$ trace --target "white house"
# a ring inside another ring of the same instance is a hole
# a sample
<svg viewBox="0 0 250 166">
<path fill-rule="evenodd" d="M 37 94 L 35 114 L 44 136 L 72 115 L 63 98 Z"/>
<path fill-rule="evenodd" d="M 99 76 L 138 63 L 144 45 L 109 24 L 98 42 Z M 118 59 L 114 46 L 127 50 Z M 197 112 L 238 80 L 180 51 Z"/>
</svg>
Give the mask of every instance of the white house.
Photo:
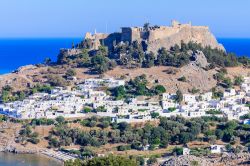
<svg viewBox="0 0 250 166">
<path fill-rule="evenodd" d="M 212 100 L 212 92 L 208 92 L 206 93 L 205 93 L 201 95 L 202 101 L 208 101 Z"/>
<path fill-rule="evenodd" d="M 183 155 L 186 156 L 190 154 L 190 149 L 188 148 L 183 148 Z"/>
<path fill-rule="evenodd" d="M 211 153 L 216 154 L 222 153 L 225 149 L 225 146 L 223 145 L 211 145 L 210 147 Z"/>
<path fill-rule="evenodd" d="M 196 101 L 196 96 L 194 95 L 188 94 L 184 94 L 183 97 L 183 101 L 189 103 L 195 103 Z"/>
</svg>

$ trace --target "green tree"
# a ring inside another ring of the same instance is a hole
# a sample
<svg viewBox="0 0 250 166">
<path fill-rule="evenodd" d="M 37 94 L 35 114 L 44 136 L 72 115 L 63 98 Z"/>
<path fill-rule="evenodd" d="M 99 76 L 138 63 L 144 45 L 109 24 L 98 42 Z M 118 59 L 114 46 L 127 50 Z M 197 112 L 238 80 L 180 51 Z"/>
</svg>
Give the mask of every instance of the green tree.
<svg viewBox="0 0 250 166">
<path fill-rule="evenodd" d="M 85 113 L 89 113 L 93 110 L 89 107 L 84 107 L 83 112 Z"/>
<path fill-rule="evenodd" d="M 232 82 L 230 78 L 228 77 L 223 80 L 223 84 L 225 87 L 226 88 L 231 88 L 232 86 Z"/>
<path fill-rule="evenodd" d="M 107 121 L 103 121 L 101 124 L 102 129 L 103 128 L 105 128 L 109 127 L 110 123 Z"/>
<path fill-rule="evenodd" d="M 239 86 L 243 83 L 244 80 L 243 80 L 242 76 L 238 76 L 234 77 L 234 85 Z"/>
<path fill-rule="evenodd" d="M 19 91 L 21 92 L 18 92 L 18 100 L 24 100 L 26 96 L 26 95 L 23 91 Z"/>
<path fill-rule="evenodd" d="M 1 101 L 4 103 L 8 102 L 10 98 L 10 92 L 5 90 L 2 90 L 1 95 Z"/>
<path fill-rule="evenodd" d="M 173 153 L 175 153 L 177 155 L 182 155 L 183 153 L 183 147 L 176 147 L 173 149 Z"/>
<path fill-rule="evenodd" d="M 166 92 L 166 90 L 164 86 L 160 85 L 156 85 L 153 89 L 154 93 L 157 95 L 161 94 Z"/>
<path fill-rule="evenodd" d="M 150 157 L 147 161 L 147 162 L 148 165 L 152 165 L 156 163 L 157 161 L 158 160 L 154 157 Z"/>
<path fill-rule="evenodd" d="M 69 69 L 67 70 L 65 75 L 67 76 L 65 77 L 71 77 L 76 75 L 76 71 L 73 69 Z"/>
<path fill-rule="evenodd" d="M 90 57 L 87 49 L 82 49 L 82 53 L 80 55 L 79 53 L 79 58 L 77 64 L 78 62 L 78 67 L 89 67 L 91 64 Z"/>
<path fill-rule="evenodd" d="M 116 100 L 119 100 L 124 98 L 126 94 L 125 87 L 123 86 L 117 86 L 119 87 L 115 87 L 112 91 L 113 91 L 113 95 L 115 96 Z"/>
<path fill-rule="evenodd" d="M 93 70 L 100 74 L 101 74 L 109 70 L 109 59 L 106 57 L 102 55 L 95 55 L 93 58 L 92 56 L 91 63 Z"/>
<path fill-rule="evenodd" d="M 61 124 L 65 122 L 65 118 L 62 116 L 58 116 L 55 120 L 60 124 Z"/>
<path fill-rule="evenodd" d="M 116 156 L 110 155 L 106 157 L 97 157 L 90 160 L 88 160 L 82 165 L 85 166 L 112 166 L 110 165 L 119 166 L 137 166 L 137 163 L 135 159 L 131 159 L 124 157 L 120 156 Z"/>
<path fill-rule="evenodd" d="M 186 82 L 187 80 L 185 76 L 183 76 L 179 78 L 178 77 L 178 81 Z"/>
<path fill-rule="evenodd" d="M 157 112 L 152 112 L 151 115 L 152 118 L 158 118 L 159 117 L 159 113 Z"/>
<path fill-rule="evenodd" d="M 176 99 L 175 97 L 176 102 L 181 103 L 183 100 L 183 96 L 182 92 L 178 89 L 176 93 Z"/>
<path fill-rule="evenodd" d="M 145 58 L 143 62 L 143 67 L 149 68 L 153 66 L 154 66 L 155 60 L 155 56 L 153 52 L 151 52 L 146 54 L 145 53 Z"/>
<path fill-rule="evenodd" d="M 67 85 L 68 85 L 67 81 L 62 77 L 58 75 L 57 75 L 49 74 L 51 75 L 47 75 L 47 82 L 52 86 L 59 86 L 63 87 Z"/>
<path fill-rule="evenodd" d="M 51 138 L 49 141 L 49 145 L 52 147 L 56 148 L 60 147 L 60 143 L 57 138 Z"/>
<path fill-rule="evenodd" d="M 107 56 L 108 54 L 108 48 L 105 46 L 99 46 L 97 53 L 98 54 L 103 56 Z"/>
</svg>

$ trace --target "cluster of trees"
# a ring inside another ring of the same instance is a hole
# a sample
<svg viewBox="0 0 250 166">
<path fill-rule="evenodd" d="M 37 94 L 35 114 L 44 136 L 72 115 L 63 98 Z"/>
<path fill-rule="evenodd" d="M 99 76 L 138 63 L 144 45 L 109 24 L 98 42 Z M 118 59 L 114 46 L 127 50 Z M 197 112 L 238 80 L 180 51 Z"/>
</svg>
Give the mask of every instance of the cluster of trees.
<svg viewBox="0 0 250 166">
<path fill-rule="evenodd" d="M 181 67 L 189 63 L 190 61 L 191 55 L 190 55 L 185 51 L 184 51 L 177 45 L 176 45 L 169 50 L 171 51 L 164 49 L 166 48 L 161 48 L 158 52 L 157 58 L 155 62 L 155 65 L 172 66 L 177 67 Z"/>
<path fill-rule="evenodd" d="M 129 67 L 133 66 L 138 67 L 144 67 L 149 68 L 153 66 L 157 66 L 161 65 L 168 66 L 181 67 L 187 64 L 192 60 L 192 56 L 188 51 L 196 52 L 198 50 L 203 51 L 209 62 L 215 65 L 222 66 L 233 66 L 237 65 L 237 59 L 235 55 L 231 54 L 227 54 L 223 51 L 217 49 L 213 49 L 209 47 L 203 47 L 199 44 L 192 42 L 187 43 L 182 42 L 180 46 L 176 44 L 168 50 L 164 48 L 159 49 L 157 55 L 151 52 L 146 52 L 146 47 L 144 43 L 140 43 L 137 41 L 135 41 L 131 44 L 125 43 L 117 45 L 110 53 L 112 57 L 119 58 L 119 64 Z"/>
<path fill-rule="evenodd" d="M 116 46 L 114 48 L 110 53 L 112 57 L 120 58 L 119 59 L 119 63 L 120 65 L 124 65 L 130 68 L 131 67 L 142 67 L 149 68 L 153 66 L 163 65 L 167 66 L 171 66 L 180 67 L 190 62 L 190 56 L 187 52 L 187 50 L 181 50 L 181 48 L 177 45 L 176 45 L 169 50 L 167 50 L 164 48 L 159 49 L 158 54 L 156 55 L 152 52 L 146 52 L 146 44 L 143 42 L 139 43 L 138 41 L 134 41 L 134 42 L 130 44 L 126 43 L 119 44 Z"/>
<path fill-rule="evenodd" d="M 231 88 L 233 86 L 233 82 L 232 82 L 230 77 L 226 77 L 227 71 L 225 68 L 221 68 L 223 69 L 220 69 L 220 71 L 214 75 L 214 79 L 216 79 L 219 85 L 220 85 L 225 88 Z"/>
<path fill-rule="evenodd" d="M 29 125 L 34 126 L 42 126 L 55 125 L 65 123 L 65 124 L 68 123 L 63 116 L 59 116 L 55 119 L 49 119 L 45 118 L 33 119 L 30 121 Z"/>
<path fill-rule="evenodd" d="M 117 65 L 115 60 L 108 58 L 108 51 L 106 47 L 102 46 L 101 46 L 98 48 L 100 49 L 95 52 L 90 53 L 87 49 L 83 49 L 82 52 L 82 53 L 69 56 L 67 53 L 61 53 L 58 55 L 57 64 L 67 64 L 73 67 L 87 67 L 91 68 L 92 71 L 97 73 L 100 74 L 112 69 Z"/>
<path fill-rule="evenodd" d="M 28 96 L 35 93 L 39 92 L 43 92 L 50 93 L 52 89 L 52 86 L 44 84 L 44 85 L 37 84 L 35 86 L 28 90 L 22 91 L 13 91 L 13 88 L 11 86 L 7 85 L 2 88 L 0 98 L 2 103 L 10 102 L 12 101 L 23 100 Z"/>
<path fill-rule="evenodd" d="M 78 150 L 74 149 L 68 150 L 64 148 L 60 148 L 61 151 L 72 154 L 77 155 L 79 158 L 84 159 L 88 159 L 93 157 L 97 157 L 96 153 L 91 150 L 90 148 L 86 147 L 82 147 Z"/>
<path fill-rule="evenodd" d="M 238 57 L 238 59 L 239 63 L 243 64 L 245 66 L 249 67 L 250 63 L 250 59 L 246 56 L 240 56 L 242 57 Z"/>
<path fill-rule="evenodd" d="M 72 144 L 76 144 L 84 147 L 89 146 L 99 147 L 99 146 L 107 144 L 123 143 L 125 146 L 118 146 L 116 150 L 126 150 L 131 149 L 142 150 L 144 146 L 149 145 L 149 149 L 152 150 L 156 148 L 163 148 L 168 146 L 168 144 L 182 145 L 192 141 L 205 141 L 213 143 L 217 140 L 221 140 L 228 143 L 233 144 L 241 142 L 244 146 L 250 147 L 250 125 L 240 124 L 235 121 L 228 121 L 224 118 L 218 118 L 213 116 L 209 117 L 186 119 L 177 116 L 168 118 L 161 116 L 159 125 L 152 125 L 148 123 L 141 127 L 133 127 L 129 124 L 124 122 L 120 123 L 111 122 L 111 118 L 103 118 L 99 119 L 95 117 L 79 121 L 80 124 L 86 127 L 90 127 L 91 129 L 87 131 L 69 127 L 65 122 L 59 123 L 53 129 L 50 136 L 48 137 L 50 146 L 55 147 L 68 146 Z M 102 130 L 105 128 L 110 128 L 107 130 Z"/>
<path fill-rule="evenodd" d="M 68 83 L 62 76 L 53 74 L 50 74 L 46 76 L 47 80 L 47 83 L 51 85 L 52 86 L 59 86 L 64 87 L 68 85 Z"/>
<path fill-rule="evenodd" d="M 218 88 L 212 88 L 212 97 L 216 99 L 222 98 L 223 96 L 223 92 L 222 91 L 217 89 Z"/>
<path fill-rule="evenodd" d="M 200 44 L 194 42 L 184 43 L 182 42 L 180 47 L 177 45 L 176 45 L 171 49 L 175 52 L 185 53 L 185 54 L 190 50 L 194 52 L 195 52 L 198 50 L 203 52 L 206 57 L 208 62 L 211 63 L 211 66 L 226 67 L 231 67 L 236 66 L 240 63 L 238 62 L 244 62 L 239 60 L 241 59 L 239 57 L 238 59 L 236 55 L 232 53 L 228 53 L 222 50 L 215 48 L 211 48 L 210 46 L 204 47 Z"/>
<path fill-rule="evenodd" d="M 8 85 L 7 85 L 2 88 L 0 98 L 2 103 L 3 103 L 19 100 L 23 100 L 26 96 L 26 95 L 23 91 L 13 92 L 13 88 Z"/>
<path fill-rule="evenodd" d="M 234 85 L 236 86 L 240 86 L 244 81 L 242 76 L 235 76 L 233 81 L 232 82 L 231 78 L 226 76 L 227 72 L 228 71 L 224 68 L 223 68 L 221 69 L 220 69 L 218 73 L 214 74 L 214 79 L 216 79 L 219 85 L 220 85 L 225 88 L 230 88 Z"/>
<path fill-rule="evenodd" d="M 52 86 L 47 84 L 41 85 L 42 84 L 38 84 L 36 85 L 32 88 L 31 89 L 30 93 L 34 94 L 35 93 L 39 92 L 46 93 L 50 93 L 53 88 Z"/>
<path fill-rule="evenodd" d="M 74 67 L 90 67 L 92 71 L 100 74 L 112 69 L 118 64 L 124 66 L 128 68 L 141 67 L 149 68 L 153 66 L 157 66 L 161 65 L 168 66 L 181 67 L 187 64 L 192 60 L 192 56 L 189 51 L 195 52 L 198 50 L 203 52 L 206 57 L 212 68 L 216 66 L 223 67 L 231 67 L 236 66 L 240 63 L 248 66 L 250 60 L 246 57 L 241 57 L 237 58 L 236 54 L 227 53 L 222 50 L 216 49 L 209 47 L 204 47 L 200 44 L 192 42 L 187 43 L 181 42 L 180 46 L 176 44 L 168 50 L 164 48 L 159 49 L 156 55 L 152 52 L 147 52 L 147 45 L 145 42 L 141 42 L 135 41 L 131 43 L 119 43 L 114 45 L 112 49 L 108 50 L 108 48 L 104 46 L 100 46 L 98 50 L 88 50 L 89 41 L 85 40 L 81 45 L 82 45 L 82 53 L 74 55 L 69 55 L 66 53 L 62 53 L 58 55 L 57 64 L 68 64 Z"/>
<path fill-rule="evenodd" d="M 148 81 L 145 74 L 144 74 L 134 78 L 127 82 L 125 86 L 121 86 L 110 89 L 112 95 L 118 100 L 131 97 L 138 96 L 148 96 L 159 95 L 166 92 L 166 90 L 164 86 L 160 85 L 153 86 L 152 88 L 148 88 Z"/>
<path fill-rule="evenodd" d="M 71 77 L 76 75 L 76 71 L 73 69 L 68 69 L 65 74 L 66 77 Z"/>
<path fill-rule="evenodd" d="M 28 125 L 23 126 L 23 129 L 20 130 L 19 134 L 18 141 L 22 143 L 26 143 L 27 141 L 32 143 L 35 144 L 39 143 L 40 141 L 39 137 L 38 139 L 39 134 L 36 132 L 32 132 L 32 130 L 30 126 Z"/>
<path fill-rule="evenodd" d="M 222 114 L 222 112 L 220 110 L 212 109 L 205 112 L 208 114 L 215 115 Z"/>
<path fill-rule="evenodd" d="M 91 62 L 90 56 L 87 49 L 84 49 L 83 48 L 82 53 L 68 56 L 67 53 L 63 53 L 63 52 L 58 55 L 57 60 L 57 64 L 68 64 L 73 67 L 89 67 Z"/>
<path fill-rule="evenodd" d="M 155 127 L 149 124 L 142 128 L 132 128 L 130 124 L 126 123 L 111 123 L 111 119 L 103 119 L 92 118 L 79 122 L 83 125 L 89 127 L 98 127 L 102 129 L 109 127 L 113 130 L 108 130 L 92 129 L 89 131 L 84 131 L 75 128 L 73 129 L 64 124 L 57 125 L 53 130 L 48 138 L 49 140 L 49 146 L 54 147 L 67 146 L 73 144 L 77 144 L 83 146 L 93 146 L 98 147 L 105 144 L 110 143 L 124 143 L 128 144 L 131 148 L 141 150 L 143 146 L 150 144 L 152 149 L 159 146 L 161 147 L 165 147 L 168 145 L 168 141 L 169 137 L 165 130 L 161 126 Z"/>
<path fill-rule="evenodd" d="M 244 82 L 243 77 L 241 76 L 235 76 L 234 79 L 234 85 L 239 86 Z"/>
<path fill-rule="evenodd" d="M 0 115 L 0 122 L 2 122 L 7 121 L 7 117 L 4 115 Z"/>
<path fill-rule="evenodd" d="M 97 72 L 95 73 L 101 74 L 116 67 L 116 61 L 112 60 L 111 60 L 107 57 L 106 56 L 97 54 L 98 55 L 93 56 L 91 59 L 91 65 L 92 71 Z"/>
<path fill-rule="evenodd" d="M 54 125 L 55 124 L 55 120 L 51 119 L 41 118 L 39 119 L 32 119 L 30 124 L 33 126 L 48 125 Z"/>
<path fill-rule="evenodd" d="M 142 162 L 141 158 L 136 158 L 130 157 L 130 158 L 119 156 L 110 155 L 106 157 L 98 157 L 88 160 L 84 161 L 78 160 L 71 161 L 66 161 L 64 165 L 67 166 L 109 166 L 113 165 L 122 166 L 133 166 L 144 165 L 144 159 L 142 164 L 141 160 Z"/>
</svg>

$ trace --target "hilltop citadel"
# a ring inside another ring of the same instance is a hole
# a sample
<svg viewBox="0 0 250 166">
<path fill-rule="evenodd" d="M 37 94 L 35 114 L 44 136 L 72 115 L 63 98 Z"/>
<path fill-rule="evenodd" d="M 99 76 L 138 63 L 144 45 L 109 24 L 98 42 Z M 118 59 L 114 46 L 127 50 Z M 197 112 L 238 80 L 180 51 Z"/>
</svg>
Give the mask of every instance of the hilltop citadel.
<svg viewBox="0 0 250 166">
<path fill-rule="evenodd" d="M 110 33 L 112 34 L 98 33 L 92 34 L 87 32 L 85 36 L 85 40 L 89 40 L 93 49 L 97 50 L 100 45 L 106 45 L 109 49 L 116 44 L 121 42 L 125 43 L 126 42 L 131 43 L 135 41 L 142 42 L 147 45 L 147 51 L 157 52 L 160 48 L 164 47 L 168 49 L 176 44 L 180 45 L 182 40 L 185 44 L 191 41 L 193 42 L 202 44 L 202 46 L 209 46 L 212 48 L 216 48 L 220 49 L 225 50 L 223 46 L 219 44 L 213 34 L 209 30 L 208 26 L 194 26 L 190 23 L 186 24 L 182 24 L 177 21 L 173 20 L 171 26 L 149 26 L 149 24 L 146 24 L 142 27 L 122 27 L 120 32 Z"/>
</svg>

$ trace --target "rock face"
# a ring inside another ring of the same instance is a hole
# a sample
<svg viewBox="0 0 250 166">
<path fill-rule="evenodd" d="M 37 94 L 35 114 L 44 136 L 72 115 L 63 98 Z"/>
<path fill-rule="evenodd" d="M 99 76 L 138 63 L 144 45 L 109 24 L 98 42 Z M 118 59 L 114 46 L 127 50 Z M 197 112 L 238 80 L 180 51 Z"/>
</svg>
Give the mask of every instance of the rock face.
<svg viewBox="0 0 250 166">
<path fill-rule="evenodd" d="M 198 66 L 202 68 L 204 68 L 208 67 L 209 63 L 208 64 L 207 59 L 202 51 L 197 51 L 193 53 L 192 54 L 192 58 L 194 63 Z"/>
<path fill-rule="evenodd" d="M 222 49 L 220 50 L 225 50 L 223 46 L 217 42 L 216 38 L 214 36 L 210 31 L 208 27 L 204 26 L 193 26 L 190 24 L 173 24 L 172 27 L 165 27 L 163 31 L 160 33 L 156 35 L 152 35 L 152 36 L 148 42 L 148 50 L 154 52 L 164 46 L 167 50 L 168 49 L 176 44 L 180 45 L 182 40 L 185 44 L 191 41 L 196 43 L 200 43 L 203 46 L 209 46 L 213 48 Z M 171 34 L 166 32 L 171 31 Z M 156 30 L 159 31 L 161 30 Z"/>
<path fill-rule="evenodd" d="M 180 45 L 182 41 L 185 43 L 191 42 L 190 41 L 202 44 L 204 47 L 209 46 L 213 48 L 217 48 L 223 50 L 225 50 L 223 46 L 218 43 L 216 39 L 207 26 L 194 26 L 190 23 L 186 24 L 181 24 L 176 21 L 172 21 L 171 26 L 157 26 L 149 27 L 151 26 L 143 27 L 121 27 L 122 31 L 120 33 L 104 34 L 100 33 L 96 33 L 92 36 L 90 33 L 86 33 L 85 38 L 92 42 L 92 48 L 97 49 L 102 43 L 111 49 L 114 44 L 121 42 L 127 42 L 131 43 L 135 41 L 147 43 L 147 50 L 156 53 L 160 48 L 165 47 L 167 50 L 176 44 Z"/>
<path fill-rule="evenodd" d="M 195 165 L 207 166 L 211 166 L 215 165 L 211 162 L 202 158 L 190 155 L 191 156 L 184 156 L 174 157 L 162 164 L 162 166 L 188 166 Z"/>
</svg>

